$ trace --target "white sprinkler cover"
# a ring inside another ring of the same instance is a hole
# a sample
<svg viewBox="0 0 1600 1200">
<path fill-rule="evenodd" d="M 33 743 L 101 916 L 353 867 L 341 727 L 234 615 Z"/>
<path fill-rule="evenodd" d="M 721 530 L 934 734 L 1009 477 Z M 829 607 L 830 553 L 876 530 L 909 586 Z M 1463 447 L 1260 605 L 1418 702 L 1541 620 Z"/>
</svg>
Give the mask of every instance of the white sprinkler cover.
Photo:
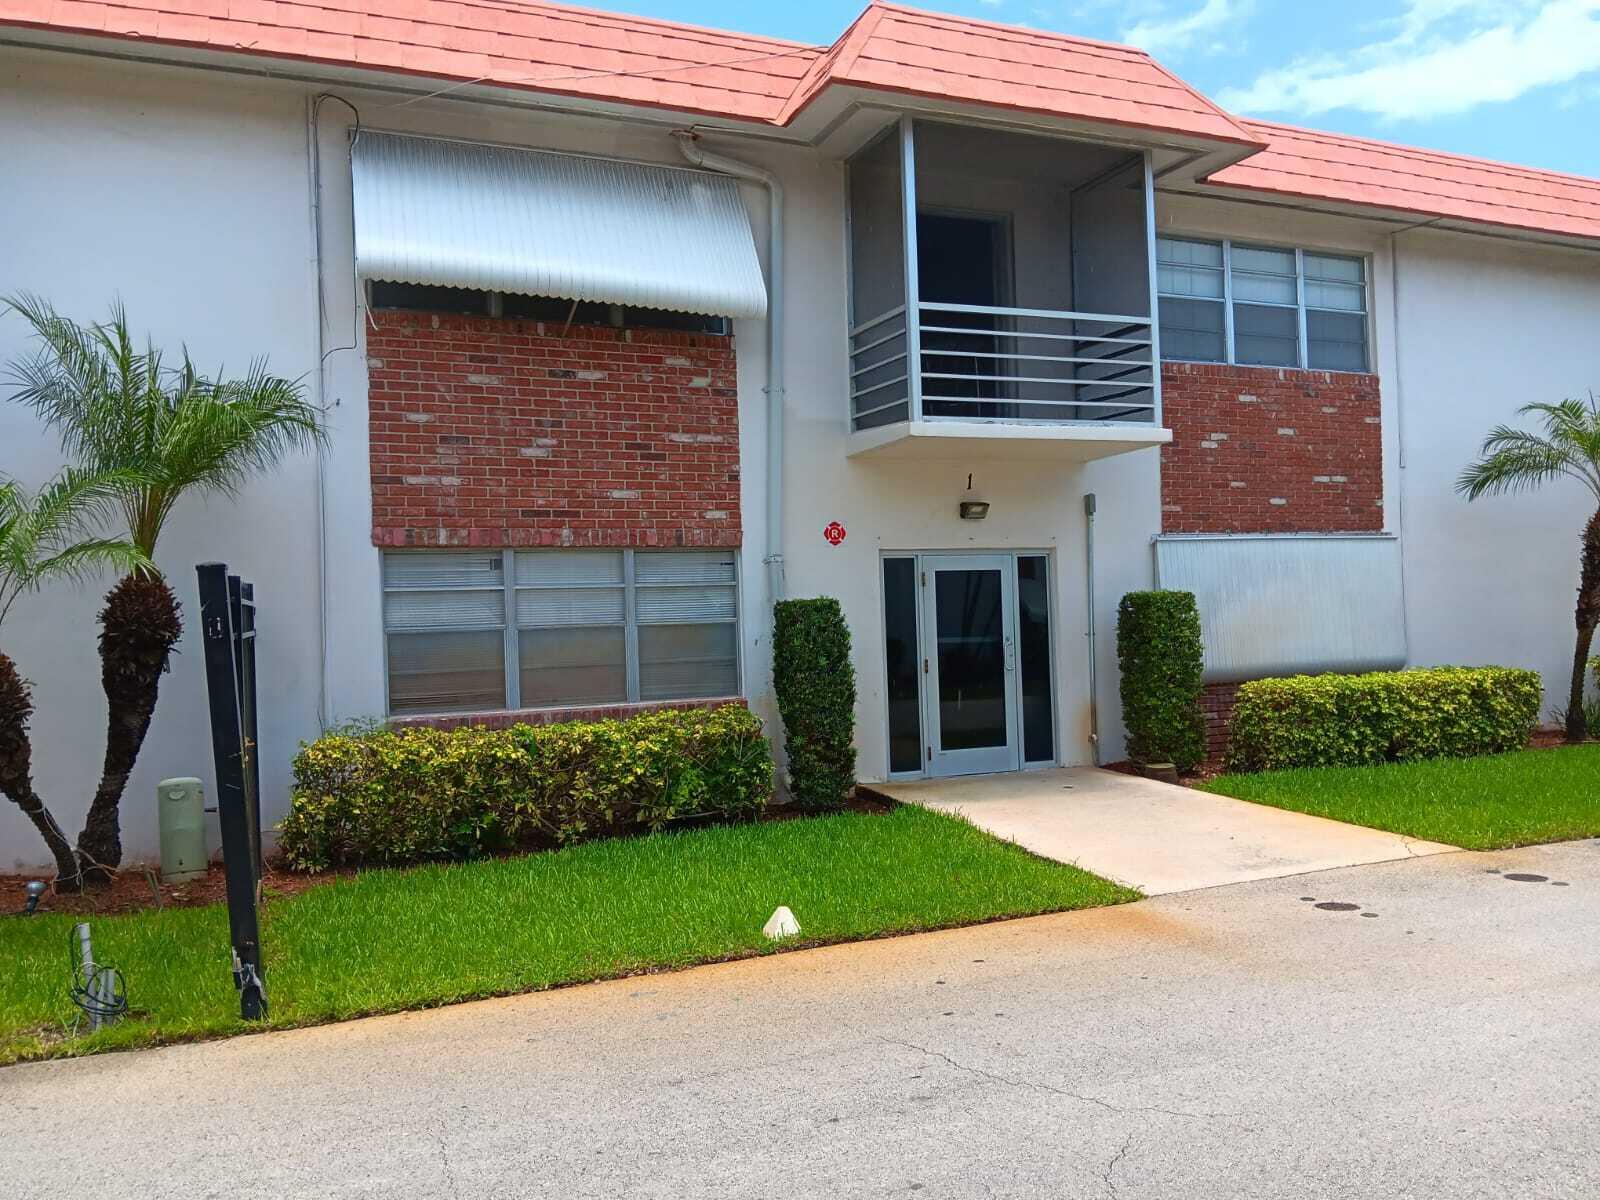
<svg viewBox="0 0 1600 1200">
<path fill-rule="evenodd" d="M 781 906 L 776 909 L 763 928 L 763 932 L 768 939 L 777 940 L 798 935 L 801 931 L 795 916 L 787 906 Z"/>
</svg>

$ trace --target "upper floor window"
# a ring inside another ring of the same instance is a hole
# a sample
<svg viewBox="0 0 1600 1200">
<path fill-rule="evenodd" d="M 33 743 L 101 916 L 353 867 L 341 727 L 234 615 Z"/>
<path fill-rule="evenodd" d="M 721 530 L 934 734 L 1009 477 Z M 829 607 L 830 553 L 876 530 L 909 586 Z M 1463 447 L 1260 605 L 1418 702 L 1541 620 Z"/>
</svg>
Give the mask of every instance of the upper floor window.
<svg viewBox="0 0 1600 1200">
<path fill-rule="evenodd" d="M 395 550 L 382 556 L 389 712 L 395 714 L 554 707 L 731 696 L 739 694 L 736 551 L 535 550 Z"/>
<path fill-rule="evenodd" d="M 1162 357 L 1168 359 L 1364 372 L 1369 370 L 1365 261 L 1359 257 L 1237 243 L 1161 237 L 1157 241 L 1160 341 Z"/>
</svg>

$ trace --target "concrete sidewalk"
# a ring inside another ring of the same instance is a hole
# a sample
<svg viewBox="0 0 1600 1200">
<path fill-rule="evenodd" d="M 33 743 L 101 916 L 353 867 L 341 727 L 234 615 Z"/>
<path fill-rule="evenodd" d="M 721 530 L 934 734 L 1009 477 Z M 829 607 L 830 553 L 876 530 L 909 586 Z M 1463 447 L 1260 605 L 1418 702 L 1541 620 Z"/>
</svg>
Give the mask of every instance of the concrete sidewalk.
<svg viewBox="0 0 1600 1200">
<path fill-rule="evenodd" d="M 1012 841 L 1037 854 L 1073 864 L 1154 895 L 1453 851 L 1454 847 L 1255 804 L 1095 768 L 1070 768 L 872 785 L 871 790 L 895 800 L 962 815 L 994 835 Z"/>
</svg>

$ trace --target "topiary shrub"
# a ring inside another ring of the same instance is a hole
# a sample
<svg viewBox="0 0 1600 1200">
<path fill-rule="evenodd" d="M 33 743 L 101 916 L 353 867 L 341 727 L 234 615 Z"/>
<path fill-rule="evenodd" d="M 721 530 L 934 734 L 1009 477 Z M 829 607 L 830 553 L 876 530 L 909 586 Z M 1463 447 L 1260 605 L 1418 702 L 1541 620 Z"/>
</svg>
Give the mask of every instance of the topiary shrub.
<svg viewBox="0 0 1600 1200">
<path fill-rule="evenodd" d="M 296 869 L 312 871 L 341 866 L 469 859 L 500 852 L 546 848 L 604 837 L 658 830 L 671 824 L 752 819 L 771 801 L 773 765 L 760 720 L 739 704 L 713 709 L 667 710 L 616 721 L 443 730 L 421 727 L 330 734 L 302 746 L 295 760 L 291 810 L 279 829 L 279 845 L 286 861 Z"/>
<path fill-rule="evenodd" d="M 1117 640 L 1123 719 L 1127 731 L 1129 756 L 1136 762 L 1170 762 L 1183 772 L 1193 771 L 1205 757 L 1204 718 L 1200 708 L 1203 652 L 1198 611 L 1193 593 L 1178 591 L 1143 591 L 1125 594 L 1118 607 Z"/>
<path fill-rule="evenodd" d="M 1535 727 L 1544 695 L 1538 672 L 1500 667 L 1418 669 L 1350 675 L 1299 676 L 1251 681 L 1240 686 L 1230 723 L 1227 767 L 1238 772 L 1302 767 L 1356 765 L 1445 757 L 1468 757 L 1523 748 Z"/>
<path fill-rule="evenodd" d="M 775 610 L 773 673 L 777 702 L 785 728 L 790 793 L 795 804 L 813 811 L 842 808 L 855 784 L 854 713 L 856 694 L 849 633 L 839 602 L 831 598 L 778 601 Z"/>
</svg>

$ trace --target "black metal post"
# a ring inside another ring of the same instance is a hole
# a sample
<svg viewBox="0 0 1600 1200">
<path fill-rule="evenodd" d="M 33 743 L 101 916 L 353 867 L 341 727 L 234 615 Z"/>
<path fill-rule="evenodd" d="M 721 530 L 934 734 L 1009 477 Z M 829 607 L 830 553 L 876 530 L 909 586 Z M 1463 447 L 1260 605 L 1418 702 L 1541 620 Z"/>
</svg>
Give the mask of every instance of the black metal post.
<svg viewBox="0 0 1600 1200">
<path fill-rule="evenodd" d="M 260 943 L 256 857 L 250 833 L 250 809 L 244 731 L 241 720 L 234 598 L 239 596 L 236 579 L 230 581 L 224 563 L 206 563 L 197 566 L 203 639 L 216 777 L 217 800 L 224 860 L 235 981 L 240 993 L 241 1016 L 248 1020 L 262 1019 L 268 1014 Z"/>
<path fill-rule="evenodd" d="M 236 680 L 241 728 L 247 819 L 251 842 L 253 870 L 258 886 L 262 875 L 259 767 L 257 747 L 255 671 L 255 610 L 252 584 L 235 575 L 227 575 Z"/>
</svg>

